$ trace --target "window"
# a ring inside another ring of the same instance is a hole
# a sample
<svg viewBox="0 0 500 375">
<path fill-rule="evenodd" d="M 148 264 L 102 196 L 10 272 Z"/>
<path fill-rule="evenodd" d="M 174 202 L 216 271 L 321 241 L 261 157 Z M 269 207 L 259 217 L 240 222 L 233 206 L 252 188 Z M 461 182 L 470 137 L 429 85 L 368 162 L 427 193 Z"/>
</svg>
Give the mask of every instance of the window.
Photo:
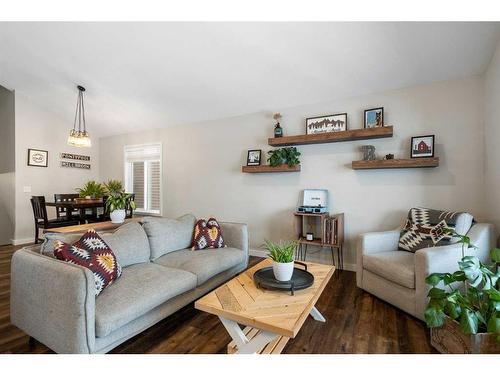
<svg viewBox="0 0 500 375">
<path fill-rule="evenodd" d="M 161 153 L 162 147 L 161 143 L 151 144 L 125 146 L 125 187 L 127 192 L 135 194 L 135 201 L 138 212 L 156 214 L 161 214 Z"/>
</svg>

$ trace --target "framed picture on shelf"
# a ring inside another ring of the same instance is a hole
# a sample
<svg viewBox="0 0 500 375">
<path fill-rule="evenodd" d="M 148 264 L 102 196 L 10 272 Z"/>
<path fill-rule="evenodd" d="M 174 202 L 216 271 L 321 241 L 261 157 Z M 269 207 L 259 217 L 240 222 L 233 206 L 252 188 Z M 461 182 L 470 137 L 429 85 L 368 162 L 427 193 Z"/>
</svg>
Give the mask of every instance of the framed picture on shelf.
<svg viewBox="0 0 500 375">
<path fill-rule="evenodd" d="M 411 158 L 434 157 L 434 149 L 435 135 L 427 135 L 425 136 L 417 136 L 411 138 Z"/>
<path fill-rule="evenodd" d="M 338 114 L 308 118 L 306 120 L 306 135 L 314 134 L 334 132 L 345 131 L 347 130 L 347 113 L 342 113 Z"/>
<path fill-rule="evenodd" d="M 365 110 L 364 113 L 364 128 L 374 128 L 383 127 L 384 125 L 384 110 L 383 106 L 378 108 L 374 108 Z"/>
<path fill-rule="evenodd" d="M 28 149 L 28 157 L 27 164 L 28 166 L 43 167 L 48 167 L 48 151 L 35 149 Z"/>
<path fill-rule="evenodd" d="M 259 166 L 261 163 L 261 150 L 248 150 L 247 161 L 247 166 Z"/>
</svg>

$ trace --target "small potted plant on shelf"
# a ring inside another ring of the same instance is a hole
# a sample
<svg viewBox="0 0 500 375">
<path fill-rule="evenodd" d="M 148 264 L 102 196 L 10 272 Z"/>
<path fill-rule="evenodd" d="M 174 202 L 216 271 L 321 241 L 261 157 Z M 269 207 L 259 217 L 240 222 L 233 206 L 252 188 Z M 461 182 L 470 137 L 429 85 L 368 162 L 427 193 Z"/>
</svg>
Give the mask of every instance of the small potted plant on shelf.
<svg viewBox="0 0 500 375">
<path fill-rule="evenodd" d="M 492 264 L 488 265 L 482 264 L 477 256 L 465 256 L 465 249 L 476 247 L 470 243 L 470 237 L 459 235 L 453 231 L 448 231 L 455 237 L 459 238 L 458 243 L 462 243 L 462 259 L 458 263 L 458 270 L 452 273 L 433 273 L 426 278 L 426 283 L 432 287 L 428 293 L 429 300 L 425 315 L 426 324 L 431 328 L 431 344 L 442 353 L 500 353 L 500 293 L 499 289 L 500 269 L 500 249 L 494 248 L 491 252 Z"/>
<path fill-rule="evenodd" d="M 269 163 L 272 167 L 276 167 L 283 164 L 287 164 L 290 168 L 300 163 L 299 157 L 301 154 L 296 147 L 285 147 L 274 150 L 268 151 L 269 156 L 268 160 Z"/>
<path fill-rule="evenodd" d="M 86 183 L 82 188 L 78 188 L 75 190 L 79 193 L 80 199 L 100 199 L 104 196 L 106 192 L 104 186 L 100 183 L 93 180 L 91 180 Z"/>
<path fill-rule="evenodd" d="M 131 195 L 123 192 L 118 193 L 120 194 L 111 195 L 107 198 L 106 203 L 106 208 L 110 214 L 111 222 L 116 224 L 123 223 L 126 216 L 125 209 L 129 206 L 132 211 L 136 208 L 135 202 L 131 199 Z"/>
<path fill-rule="evenodd" d="M 291 241 L 276 243 L 271 242 L 266 240 L 264 247 L 269 252 L 269 256 L 273 261 L 272 267 L 275 278 L 279 281 L 289 281 L 293 275 L 294 265 L 294 255 L 297 245 L 296 241 Z"/>
</svg>

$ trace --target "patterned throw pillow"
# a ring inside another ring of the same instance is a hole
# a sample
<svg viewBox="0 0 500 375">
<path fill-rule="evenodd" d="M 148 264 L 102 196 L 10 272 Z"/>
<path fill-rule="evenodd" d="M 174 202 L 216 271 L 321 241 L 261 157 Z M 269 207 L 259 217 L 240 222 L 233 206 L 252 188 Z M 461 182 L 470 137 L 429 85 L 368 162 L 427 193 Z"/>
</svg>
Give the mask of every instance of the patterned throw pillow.
<svg viewBox="0 0 500 375">
<path fill-rule="evenodd" d="M 226 247 L 222 234 L 221 228 L 219 224 L 215 218 L 209 218 L 208 221 L 201 219 L 196 222 L 194 229 L 193 239 L 192 250 L 199 250 L 209 248 L 222 248 Z"/>
<path fill-rule="evenodd" d="M 89 229 L 77 242 L 71 245 L 58 240 L 55 244 L 54 254 L 57 259 L 70 263 L 85 267 L 91 270 L 94 276 L 96 289 L 96 296 L 100 294 L 103 290 L 121 276 L 122 268 L 118 263 L 112 250 L 93 229 Z"/>
<path fill-rule="evenodd" d="M 472 223 L 472 217 L 468 214 L 457 212 L 443 211 L 424 208 L 412 208 L 409 212 L 404 226 L 400 234 L 398 249 L 411 252 L 415 252 L 421 249 L 431 247 L 448 245 L 457 241 L 447 231 L 455 229 L 458 220 L 463 217 L 468 215 Z M 467 232 L 469 228 L 463 228 L 462 222 L 457 232 L 463 231 Z M 470 222 L 468 226 L 470 229 Z"/>
</svg>

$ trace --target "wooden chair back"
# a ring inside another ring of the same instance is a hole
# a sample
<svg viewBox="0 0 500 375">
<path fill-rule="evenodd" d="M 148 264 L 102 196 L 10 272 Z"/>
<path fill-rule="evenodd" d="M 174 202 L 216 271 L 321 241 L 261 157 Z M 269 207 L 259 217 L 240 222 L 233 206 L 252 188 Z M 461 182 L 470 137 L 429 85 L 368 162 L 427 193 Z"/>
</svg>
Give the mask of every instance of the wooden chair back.
<svg viewBox="0 0 500 375">
<path fill-rule="evenodd" d="M 132 218 L 133 216 L 133 210 L 130 205 L 131 200 L 132 201 L 135 201 L 135 193 L 130 193 L 129 196 L 129 200 L 128 198 L 127 203 L 125 209 L 126 214 L 126 218 Z"/>
<path fill-rule="evenodd" d="M 75 199 L 79 197 L 79 194 L 54 194 L 54 201 L 57 202 L 71 202 L 75 200 Z M 63 213 L 67 216 L 67 208 L 61 207 L 56 207 L 56 214 L 58 218 L 61 217 Z"/>
<path fill-rule="evenodd" d="M 43 196 L 32 196 L 31 201 L 35 223 L 37 224 L 41 222 L 45 225 L 46 224 L 48 220 L 45 201 L 45 197 Z"/>
</svg>

